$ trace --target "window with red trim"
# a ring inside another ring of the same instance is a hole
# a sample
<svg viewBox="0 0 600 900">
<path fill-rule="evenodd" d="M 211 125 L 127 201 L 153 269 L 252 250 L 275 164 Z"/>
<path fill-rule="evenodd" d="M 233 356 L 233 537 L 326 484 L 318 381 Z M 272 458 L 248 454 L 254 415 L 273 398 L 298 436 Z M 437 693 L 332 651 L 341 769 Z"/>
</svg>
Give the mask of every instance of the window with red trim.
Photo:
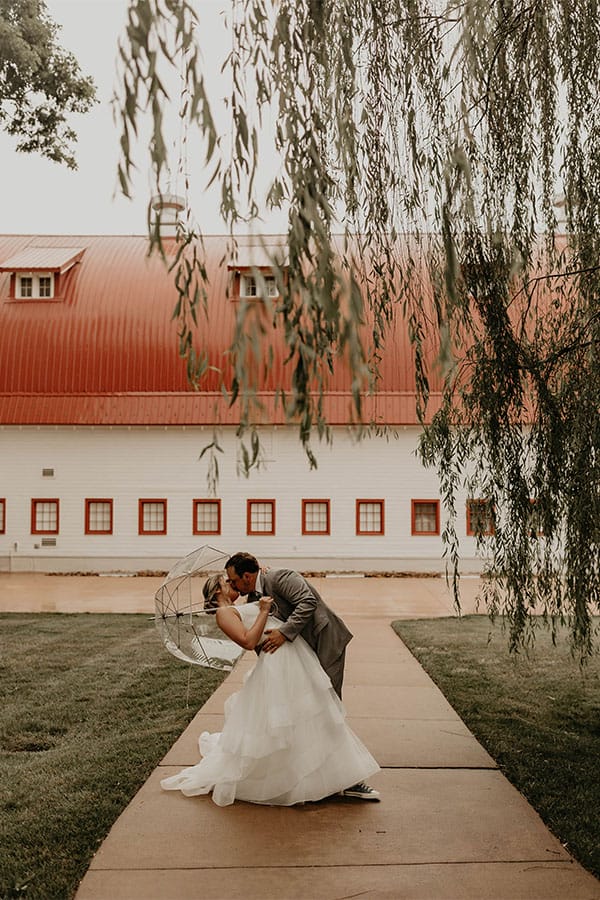
<svg viewBox="0 0 600 900">
<path fill-rule="evenodd" d="M 302 499 L 302 535 L 330 535 L 330 499 Z"/>
<path fill-rule="evenodd" d="M 481 536 L 494 534 L 494 511 L 493 504 L 489 501 L 485 499 L 468 499 L 466 507 L 466 533 L 470 536 Z"/>
<path fill-rule="evenodd" d="M 193 499 L 193 534 L 204 534 L 220 535 L 221 531 L 221 499 L 211 500 Z"/>
<path fill-rule="evenodd" d="M 356 499 L 356 535 L 384 535 L 384 500 L 380 499 Z"/>
<path fill-rule="evenodd" d="M 0 500 L 0 534 L 4 534 L 6 531 L 6 500 L 2 498 Z"/>
<path fill-rule="evenodd" d="M 440 511 L 439 500 L 411 500 L 411 529 L 413 535 L 439 535 L 440 531 Z"/>
<path fill-rule="evenodd" d="M 113 500 L 104 498 L 100 499 L 96 498 L 89 498 L 85 500 L 85 533 L 90 535 L 109 534 L 113 534 Z"/>
<path fill-rule="evenodd" d="M 275 535 L 275 499 L 249 499 L 247 502 L 247 535 Z"/>
<path fill-rule="evenodd" d="M 139 499 L 139 535 L 163 535 L 167 533 L 167 503 L 166 499 Z"/>
<path fill-rule="evenodd" d="M 31 534 L 59 534 L 59 499 L 36 498 L 31 500 Z"/>
</svg>

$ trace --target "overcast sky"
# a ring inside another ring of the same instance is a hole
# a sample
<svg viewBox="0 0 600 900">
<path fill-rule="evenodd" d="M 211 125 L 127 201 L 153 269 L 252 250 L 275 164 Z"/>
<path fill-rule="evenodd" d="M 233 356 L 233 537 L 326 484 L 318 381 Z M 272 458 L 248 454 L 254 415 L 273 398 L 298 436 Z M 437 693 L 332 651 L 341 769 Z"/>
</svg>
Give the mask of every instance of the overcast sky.
<svg viewBox="0 0 600 900">
<path fill-rule="evenodd" d="M 14 152 L 16 141 L 0 131 L 0 233 L 65 234 L 143 234 L 146 229 L 146 208 L 151 189 L 147 171 L 140 171 L 133 201 L 119 195 L 117 188 L 118 133 L 113 122 L 110 101 L 115 83 L 117 42 L 126 22 L 127 0 L 45 0 L 50 14 L 62 27 L 59 42 L 76 56 L 84 73 L 93 77 L 97 85 L 99 102 L 90 113 L 73 117 L 72 123 L 79 136 L 76 152 L 79 168 L 74 172 L 35 155 Z M 225 0 L 197 0 L 202 26 L 200 41 L 207 63 L 218 70 L 217 60 L 223 61 L 230 40 L 222 23 L 222 8 L 230 4 Z M 224 231 L 214 199 L 196 195 L 192 204 L 206 234 Z"/>
</svg>

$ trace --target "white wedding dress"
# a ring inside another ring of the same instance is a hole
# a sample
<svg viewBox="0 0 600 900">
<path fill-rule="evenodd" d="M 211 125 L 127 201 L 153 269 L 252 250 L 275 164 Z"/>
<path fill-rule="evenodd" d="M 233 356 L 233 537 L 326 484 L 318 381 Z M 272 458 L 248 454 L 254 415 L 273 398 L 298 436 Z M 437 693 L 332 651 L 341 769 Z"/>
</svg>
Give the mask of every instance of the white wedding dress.
<svg viewBox="0 0 600 900">
<path fill-rule="evenodd" d="M 224 731 L 215 734 L 203 733 L 199 741 L 202 758 L 199 763 L 161 781 L 164 790 L 179 790 L 188 797 L 212 792 L 213 801 L 220 806 L 229 805 L 237 799 L 261 804 L 288 805 L 322 799 L 369 777 L 379 770 L 377 762 L 346 723 L 344 706 L 334 691 L 314 652 L 301 636 L 291 642 L 287 642 L 273 653 L 261 653 L 253 669 L 249 672 L 240 691 L 226 699 Z M 257 603 L 236 606 L 246 628 L 251 627 L 259 611 Z M 279 627 L 280 621 L 269 616 L 264 629 Z"/>
</svg>

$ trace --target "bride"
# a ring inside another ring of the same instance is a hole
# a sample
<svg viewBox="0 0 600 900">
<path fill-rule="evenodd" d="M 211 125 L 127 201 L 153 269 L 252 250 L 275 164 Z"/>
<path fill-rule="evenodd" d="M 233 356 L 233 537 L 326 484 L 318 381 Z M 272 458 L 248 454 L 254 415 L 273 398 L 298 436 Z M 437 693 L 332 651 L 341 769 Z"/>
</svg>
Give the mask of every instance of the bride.
<svg viewBox="0 0 600 900">
<path fill-rule="evenodd" d="M 379 770 L 378 764 L 346 723 L 344 709 L 316 655 L 300 635 L 292 642 L 287 642 L 274 653 L 261 653 L 255 666 L 248 674 L 240 691 L 226 699 L 223 732 L 215 734 L 203 733 L 199 742 L 202 761 L 160 782 L 164 790 L 179 790 L 188 797 L 212 792 L 212 799 L 219 806 L 229 805 L 236 799 L 262 804 L 287 805 L 318 800 L 336 793 L 370 776 Z M 238 596 L 222 575 L 214 575 L 204 585 L 205 609 L 216 609 L 216 621 L 224 633 L 247 651 L 260 646 L 266 629 L 278 627 L 278 620 L 269 615 L 274 600 L 263 596 L 258 602 L 233 606 Z"/>
</svg>

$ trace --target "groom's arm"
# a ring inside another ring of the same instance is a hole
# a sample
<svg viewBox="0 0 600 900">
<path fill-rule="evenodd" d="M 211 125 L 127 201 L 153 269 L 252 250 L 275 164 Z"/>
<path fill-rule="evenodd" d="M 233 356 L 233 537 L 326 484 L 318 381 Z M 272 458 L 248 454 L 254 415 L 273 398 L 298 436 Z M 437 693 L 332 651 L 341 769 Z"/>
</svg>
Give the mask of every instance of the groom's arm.
<svg viewBox="0 0 600 900">
<path fill-rule="evenodd" d="M 272 583 L 272 591 L 275 597 L 279 596 L 286 600 L 294 609 L 286 621 L 281 624 L 278 629 L 286 639 L 292 641 L 301 631 L 314 614 L 317 603 L 317 599 L 304 579 L 296 572 L 289 570 L 283 570 L 277 573 Z"/>
</svg>

